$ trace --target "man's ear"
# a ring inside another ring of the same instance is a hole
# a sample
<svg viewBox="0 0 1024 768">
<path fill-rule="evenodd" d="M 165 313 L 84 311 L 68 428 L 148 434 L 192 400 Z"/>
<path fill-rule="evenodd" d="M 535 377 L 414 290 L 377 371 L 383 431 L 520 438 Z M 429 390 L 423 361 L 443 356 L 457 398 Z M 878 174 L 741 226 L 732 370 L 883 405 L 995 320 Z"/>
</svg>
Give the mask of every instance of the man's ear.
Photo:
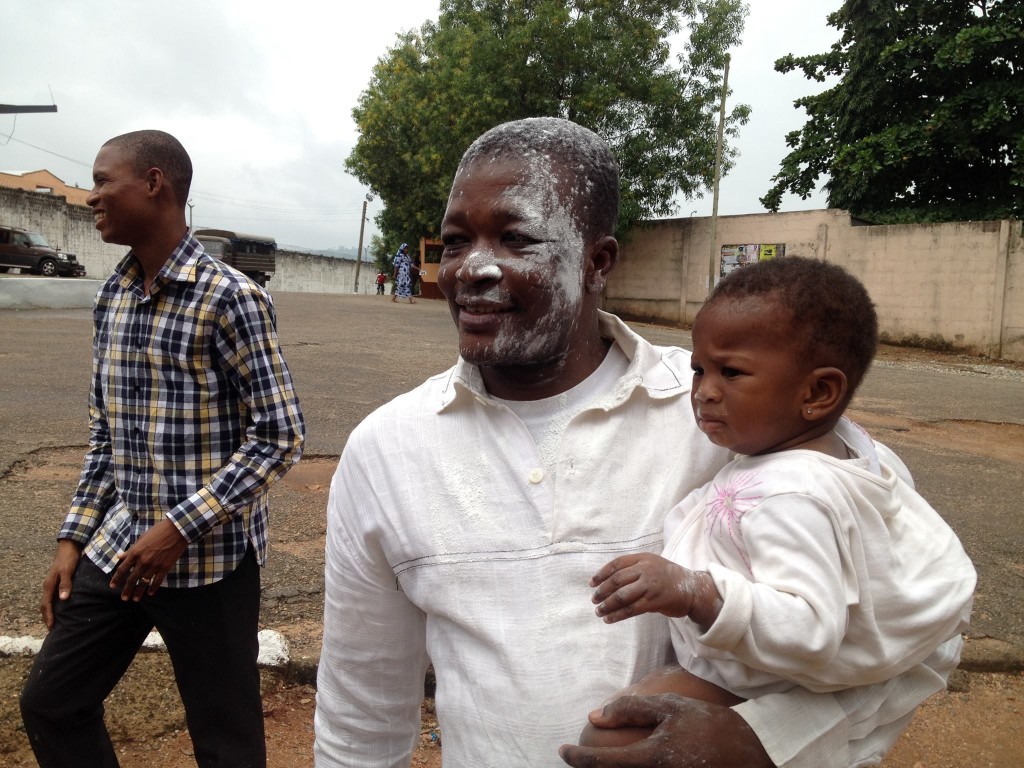
<svg viewBox="0 0 1024 768">
<path fill-rule="evenodd" d="M 606 284 L 608 276 L 617 264 L 619 255 L 617 240 L 609 235 L 596 239 L 588 250 L 585 280 L 585 287 L 588 293 L 595 294 L 600 294 Z"/>
<path fill-rule="evenodd" d="M 845 405 L 848 386 L 846 375 L 839 369 L 834 367 L 821 367 L 813 370 L 808 376 L 807 389 L 803 403 L 802 416 L 809 421 L 817 421 L 831 416 L 842 409 Z"/>
<path fill-rule="evenodd" d="M 154 167 L 146 171 L 145 178 L 147 186 L 147 192 L 150 197 L 155 197 L 160 194 L 162 189 L 169 188 L 163 173 L 159 168 Z"/>
</svg>

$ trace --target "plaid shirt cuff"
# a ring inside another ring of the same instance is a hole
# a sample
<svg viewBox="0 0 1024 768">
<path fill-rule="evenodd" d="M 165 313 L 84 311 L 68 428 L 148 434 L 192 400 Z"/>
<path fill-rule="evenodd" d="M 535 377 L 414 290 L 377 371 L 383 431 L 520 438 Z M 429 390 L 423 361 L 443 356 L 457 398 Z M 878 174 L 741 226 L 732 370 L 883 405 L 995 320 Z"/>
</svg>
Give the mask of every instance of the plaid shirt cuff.
<svg viewBox="0 0 1024 768">
<path fill-rule="evenodd" d="M 198 490 L 185 500 L 169 511 L 168 516 L 184 538 L 190 543 L 200 541 L 214 528 L 230 520 L 231 515 L 212 492 L 205 487 Z"/>
</svg>

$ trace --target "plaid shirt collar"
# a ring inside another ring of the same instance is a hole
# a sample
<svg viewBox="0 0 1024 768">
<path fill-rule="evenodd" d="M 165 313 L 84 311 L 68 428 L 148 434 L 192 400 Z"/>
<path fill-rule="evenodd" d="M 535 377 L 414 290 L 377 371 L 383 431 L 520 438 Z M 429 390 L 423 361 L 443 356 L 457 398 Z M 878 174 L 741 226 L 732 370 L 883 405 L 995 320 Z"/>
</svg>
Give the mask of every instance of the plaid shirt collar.
<svg viewBox="0 0 1024 768">
<path fill-rule="evenodd" d="M 193 283 L 197 282 L 196 267 L 199 256 L 204 252 L 200 243 L 192 236 L 191 232 L 187 231 L 159 272 L 150 287 L 150 295 L 158 293 L 165 286 L 173 282 L 182 282 Z M 141 266 L 133 250 L 130 250 L 114 270 L 119 277 L 120 286 L 144 301 L 146 297 Z"/>
</svg>

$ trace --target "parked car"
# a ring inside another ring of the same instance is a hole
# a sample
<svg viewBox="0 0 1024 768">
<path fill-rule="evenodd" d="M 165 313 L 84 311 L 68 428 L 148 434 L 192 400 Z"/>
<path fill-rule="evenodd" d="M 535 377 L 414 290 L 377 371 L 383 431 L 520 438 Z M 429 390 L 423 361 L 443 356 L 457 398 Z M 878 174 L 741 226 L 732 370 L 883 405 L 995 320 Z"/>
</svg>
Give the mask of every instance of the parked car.
<svg viewBox="0 0 1024 768">
<path fill-rule="evenodd" d="M 12 268 L 19 268 L 22 272 L 29 271 L 46 276 L 66 276 L 75 277 L 84 276 L 86 272 L 85 267 L 77 261 L 76 256 L 51 246 L 43 235 L 22 228 L 0 225 L 0 271 L 5 272 Z"/>
</svg>

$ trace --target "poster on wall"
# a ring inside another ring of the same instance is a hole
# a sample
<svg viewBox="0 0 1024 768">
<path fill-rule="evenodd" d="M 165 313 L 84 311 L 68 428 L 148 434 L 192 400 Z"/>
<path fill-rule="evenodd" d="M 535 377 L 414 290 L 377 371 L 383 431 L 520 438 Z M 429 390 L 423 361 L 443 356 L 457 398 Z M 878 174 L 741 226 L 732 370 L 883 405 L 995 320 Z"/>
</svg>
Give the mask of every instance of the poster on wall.
<svg viewBox="0 0 1024 768">
<path fill-rule="evenodd" d="M 785 255 L 785 244 L 730 244 L 721 246 L 720 272 L 719 278 L 723 277 L 732 271 L 743 266 Z"/>
</svg>

